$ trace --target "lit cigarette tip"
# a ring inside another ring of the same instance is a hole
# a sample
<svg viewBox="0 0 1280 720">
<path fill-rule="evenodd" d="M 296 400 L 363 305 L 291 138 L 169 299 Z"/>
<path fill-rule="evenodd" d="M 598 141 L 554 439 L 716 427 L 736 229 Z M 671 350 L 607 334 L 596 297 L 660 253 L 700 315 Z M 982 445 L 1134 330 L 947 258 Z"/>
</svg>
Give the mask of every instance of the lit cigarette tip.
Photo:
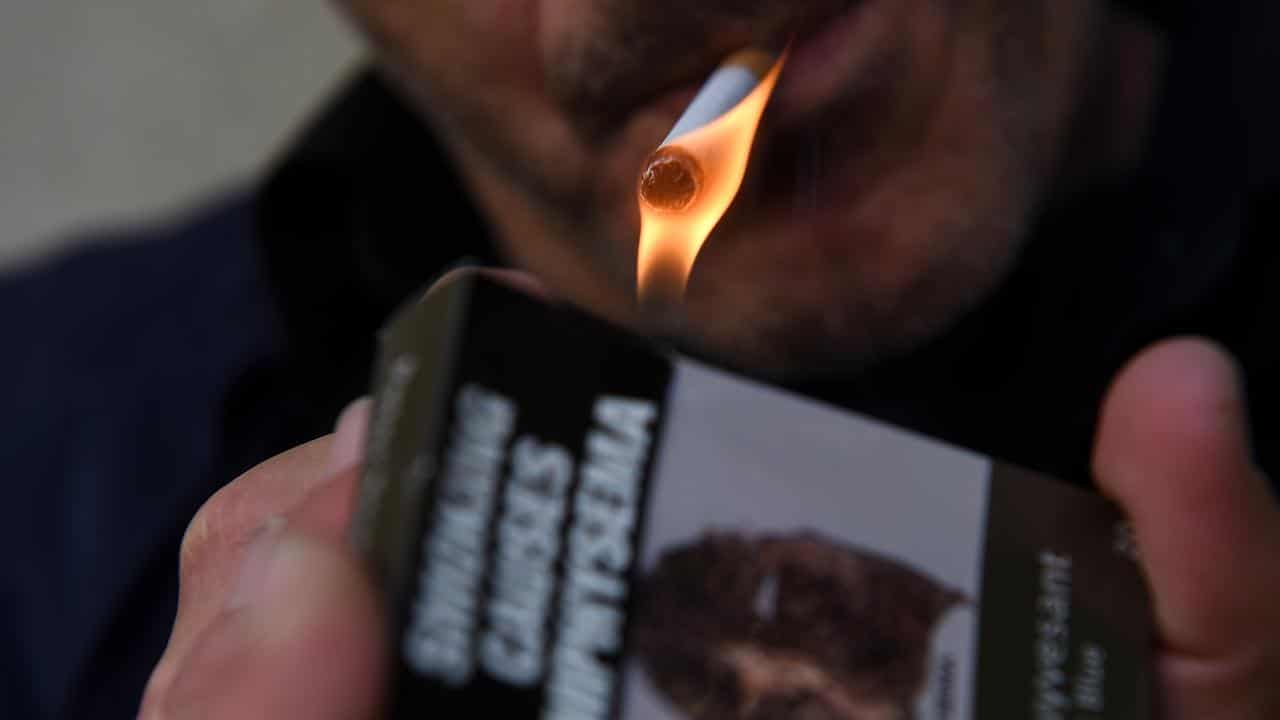
<svg viewBox="0 0 1280 720">
<path fill-rule="evenodd" d="M 660 212 L 679 212 L 691 206 L 697 198 L 703 182 L 703 170 L 697 158 L 677 144 L 679 140 L 712 123 L 733 109 L 754 91 L 778 60 L 779 55 L 756 49 L 746 49 L 737 52 L 727 58 L 708 79 L 672 129 L 663 143 L 649 158 L 642 171 L 639 186 L 640 197 L 651 208 Z"/>
<path fill-rule="evenodd" d="M 640 183 L 640 197 L 653 209 L 665 212 L 678 212 L 690 206 L 696 198 L 702 183 L 702 169 L 697 160 L 686 151 L 677 147 L 664 147 L 655 152 L 650 158 L 643 171 Z"/>
</svg>

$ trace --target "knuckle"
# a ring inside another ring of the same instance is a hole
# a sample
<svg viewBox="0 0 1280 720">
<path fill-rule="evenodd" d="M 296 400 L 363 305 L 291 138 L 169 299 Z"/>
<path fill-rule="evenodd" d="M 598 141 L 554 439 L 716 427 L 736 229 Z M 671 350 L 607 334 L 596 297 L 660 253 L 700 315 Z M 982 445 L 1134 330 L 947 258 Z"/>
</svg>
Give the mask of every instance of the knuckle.
<svg viewBox="0 0 1280 720">
<path fill-rule="evenodd" d="M 315 474 L 311 467 L 324 457 L 327 444 L 311 443 L 277 456 L 251 469 L 218 490 L 196 511 L 185 530 L 179 546 L 180 587 L 200 589 L 218 588 L 227 582 L 226 574 L 234 572 L 235 562 L 248 543 L 270 518 L 292 512 L 307 497 L 310 487 L 307 480 Z"/>
<path fill-rule="evenodd" d="M 236 483 L 233 482 L 216 493 L 200 507 L 189 523 L 182 537 L 179 553 L 179 569 L 181 577 L 186 578 L 210 565 L 229 547 L 235 544 L 238 536 L 250 521 L 245 518 Z"/>
<path fill-rule="evenodd" d="M 199 510 L 189 523 L 182 537 L 179 554 L 179 562 L 180 574 L 187 575 L 195 567 L 199 566 L 199 561 L 204 555 L 208 540 L 209 530 L 208 516 L 205 511 L 207 505 Z"/>
<path fill-rule="evenodd" d="M 138 716 L 139 720 L 154 720 L 160 717 L 160 709 L 163 704 L 163 697 L 173 674 L 171 664 L 163 658 L 153 671 L 148 681 L 141 700 Z"/>
</svg>

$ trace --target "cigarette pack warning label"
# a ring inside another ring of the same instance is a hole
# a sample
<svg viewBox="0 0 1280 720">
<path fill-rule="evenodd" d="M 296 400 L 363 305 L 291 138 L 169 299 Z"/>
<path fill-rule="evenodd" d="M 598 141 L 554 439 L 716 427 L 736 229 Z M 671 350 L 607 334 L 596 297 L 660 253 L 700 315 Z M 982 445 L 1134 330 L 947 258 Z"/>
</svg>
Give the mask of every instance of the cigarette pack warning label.
<svg viewBox="0 0 1280 720">
<path fill-rule="evenodd" d="M 1115 509 L 1089 493 L 842 411 L 683 360 L 672 361 L 631 338 L 569 311 L 549 309 L 495 286 L 472 281 L 403 314 L 384 340 L 379 396 L 355 537 L 387 591 L 395 653 L 394 717 L 467 715 L 566 719 L 901 718 L 1146 718 L 1149 613 L 1137 568 L 1115 541 L 1121 526 Z"/>
</svg>

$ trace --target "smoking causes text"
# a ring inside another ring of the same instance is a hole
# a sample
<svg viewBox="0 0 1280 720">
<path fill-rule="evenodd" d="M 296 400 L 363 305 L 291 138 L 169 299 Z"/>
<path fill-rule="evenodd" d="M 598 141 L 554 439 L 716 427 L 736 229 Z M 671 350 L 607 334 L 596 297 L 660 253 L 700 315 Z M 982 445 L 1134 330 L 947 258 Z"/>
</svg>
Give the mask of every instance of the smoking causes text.
<svg viewBox="0 0 1280 720">
<path fill-rule="evenodd" d="M 415 671 L 456 687 L 470 681 L 478 666 L 488 675 L 512 687 L 533 688 L 545 682 L 544 718 L 604 718 L 609 712 L 616 683 L 613 659 L 621 652 L 625 604 L 644 474 L 658 408 L 651 401 L 611 396 L 596 398 L 584 447 L 584 459 L 576 474 L 573 455 L 564 447 L 524 433 L 511 442 L 518 414 L 514 403 L 502 395 L 470 385 L 458 394 L 455 422 L 432 517 L 424 536 L 414 599 L 403 640 L 403 656 Z M 503 465 L 510 467 L 502 483 Z"/>
<path fill-rule="evenodd" d="M 458 392 L 455 427 L 439 484 L 433 520 L 425 532 L 412 609 L 403 642 L 404 659 L 415 671 L 454 686 L 465 684 L 474 672 L 473 636 L 478 617 L 477 608 L 485 570 L 489 528 L 506 443 L 514 428 L 515 405 L 503 396 L 470 385 Z"/>
</svg>

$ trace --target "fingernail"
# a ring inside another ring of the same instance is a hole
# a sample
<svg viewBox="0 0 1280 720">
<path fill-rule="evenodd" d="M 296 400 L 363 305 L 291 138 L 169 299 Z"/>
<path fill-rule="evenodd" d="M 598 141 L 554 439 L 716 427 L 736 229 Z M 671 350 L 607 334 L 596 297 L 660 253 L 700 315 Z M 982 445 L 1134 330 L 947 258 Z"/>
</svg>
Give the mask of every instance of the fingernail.
<svg viewBox="0 0 1280 720">
<path fill-rule="evenodd" d="M 330 475 L 358 465 L 364 460 L 367 429 L 373 401 L 368 396 L 352 402 L 342 413 L 336 425 L 329 462 L 328 471 Z"/>
<path fill-rule="evenodd" d="M 250 542 L 247 548 L 234 586 L 226 605 L 228 611 L 238 610 L 252 605 L 261 595 L 272 570 L 286 521 L 283 516 L 272 516 L 264 525 Z"/>
</svg>

